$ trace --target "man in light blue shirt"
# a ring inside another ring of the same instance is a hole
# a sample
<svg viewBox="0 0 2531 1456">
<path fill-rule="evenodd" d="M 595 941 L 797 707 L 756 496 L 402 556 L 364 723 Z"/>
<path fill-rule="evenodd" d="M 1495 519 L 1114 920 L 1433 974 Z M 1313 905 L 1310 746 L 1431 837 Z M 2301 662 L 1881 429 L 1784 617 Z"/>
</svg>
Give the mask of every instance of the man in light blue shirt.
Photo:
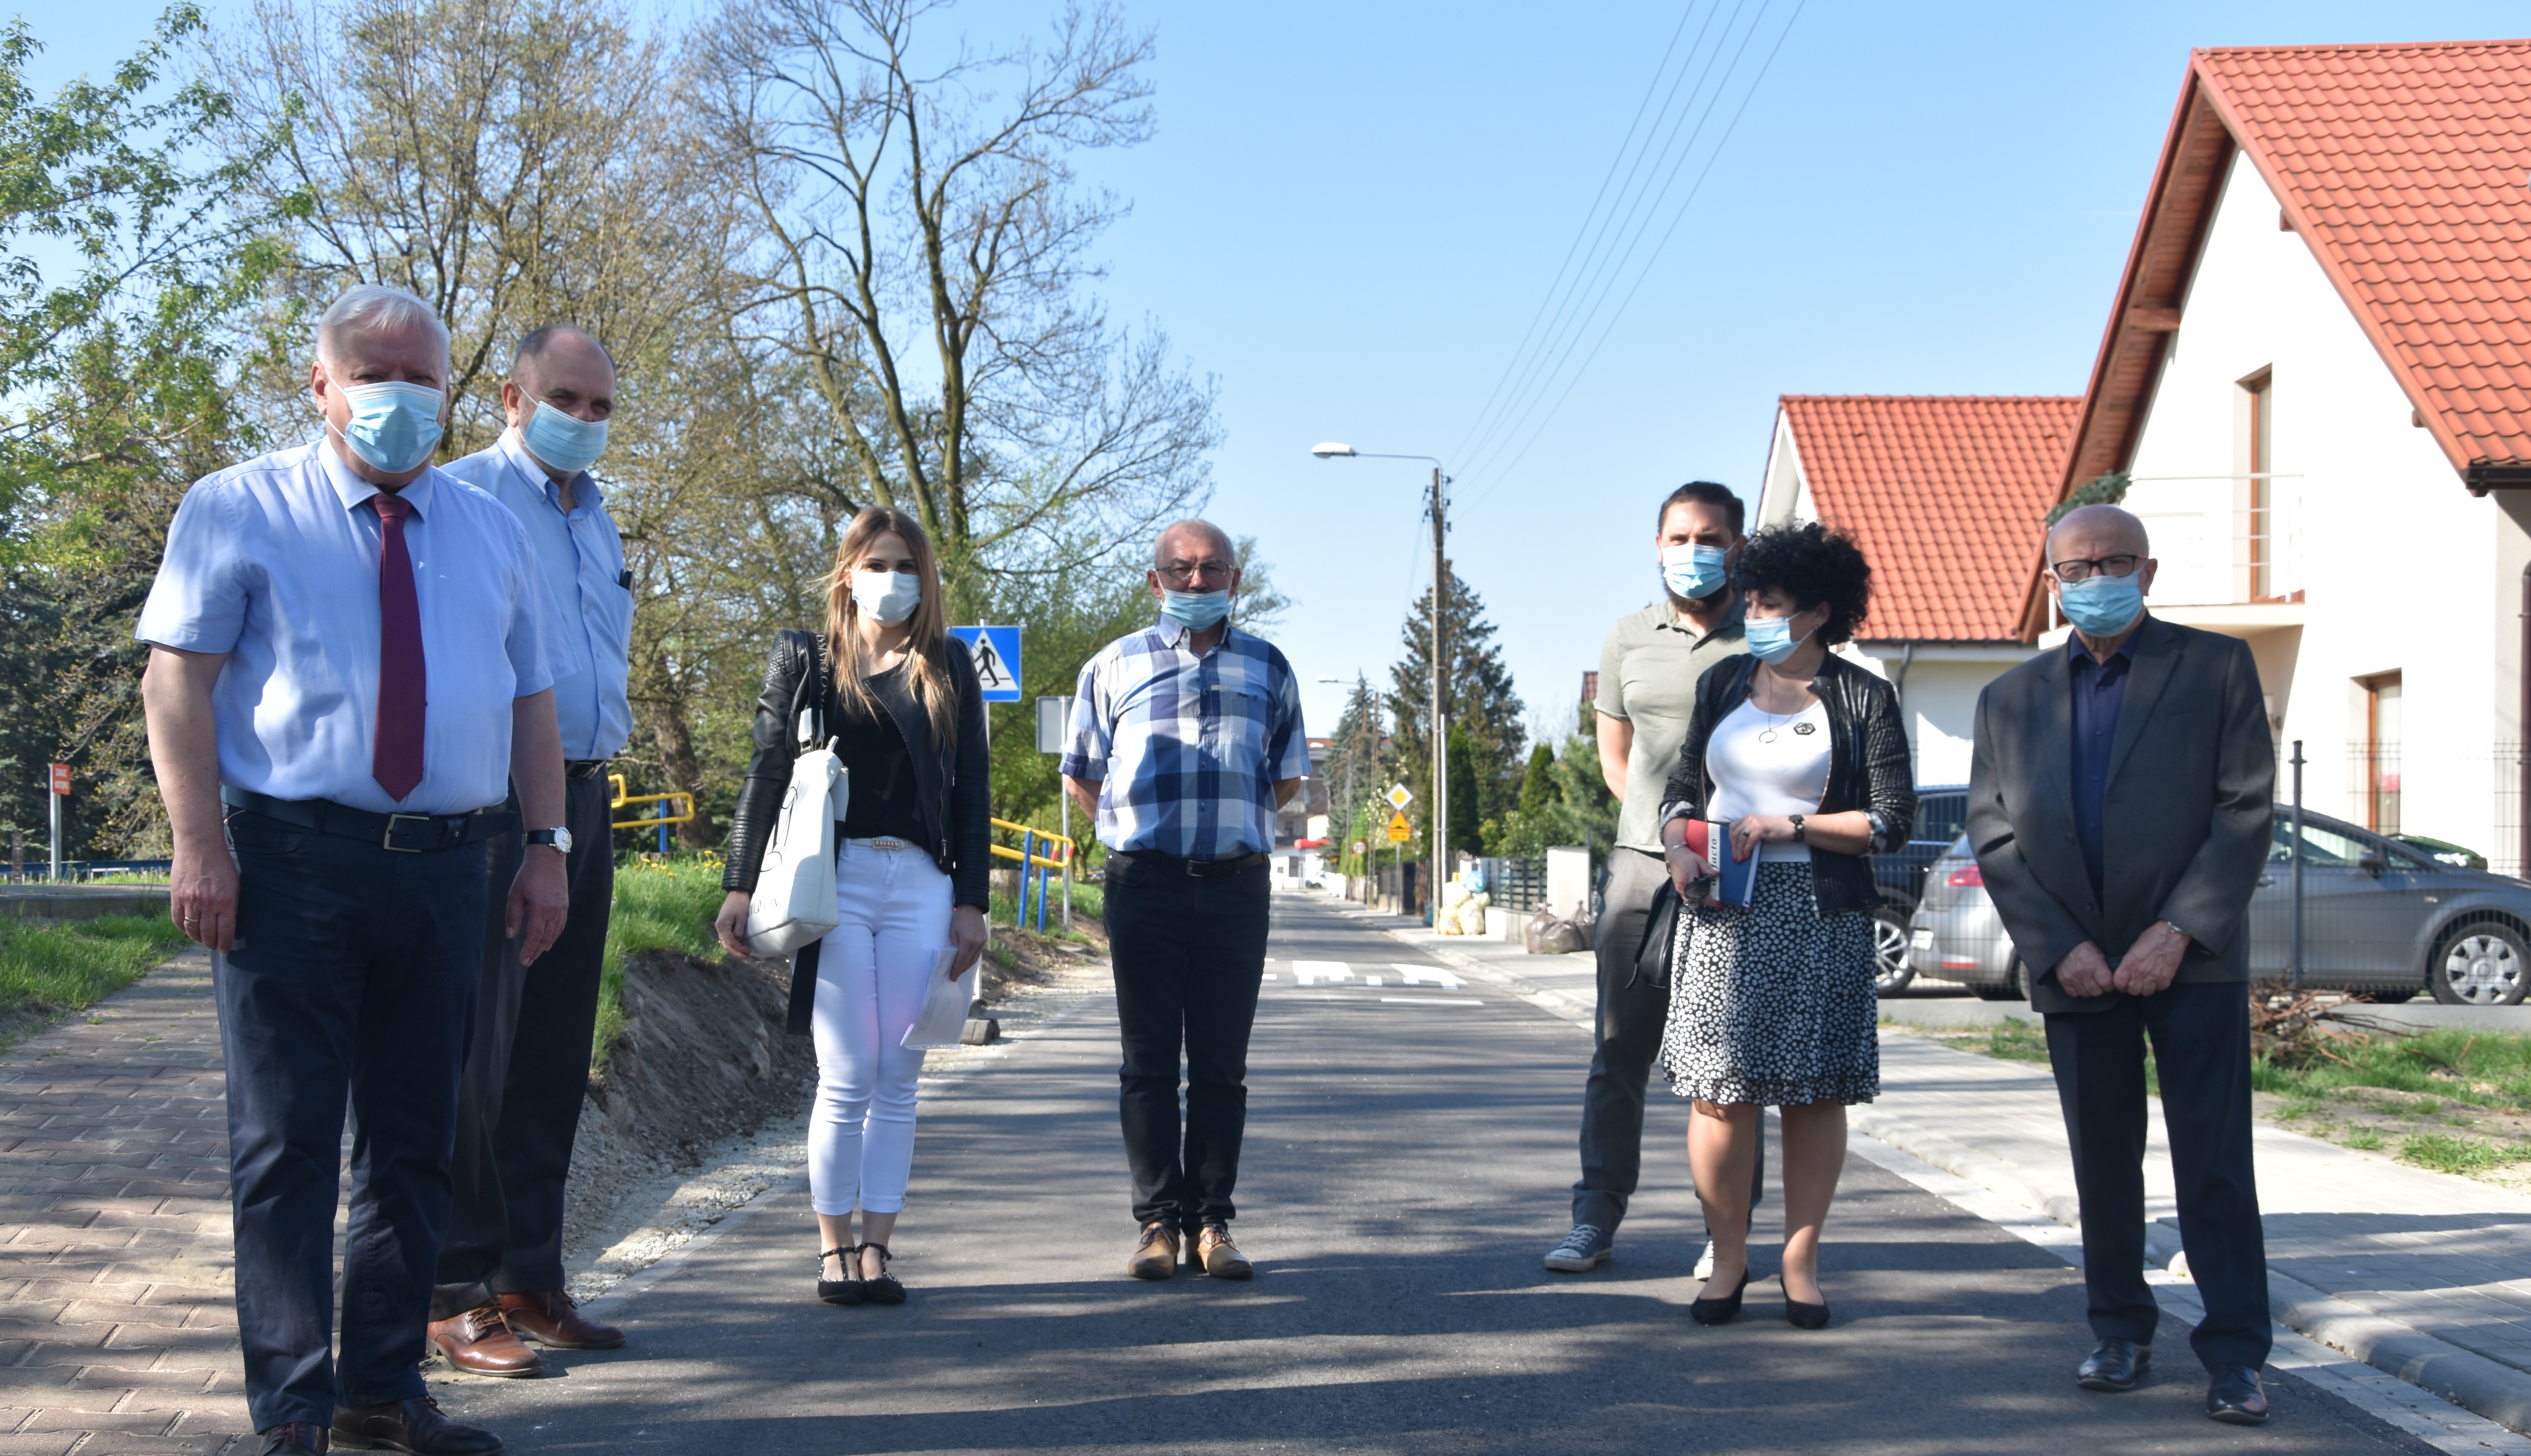
<svg viewBox="0 0 2531 1456">
<path fill-rule="evenodd" d="M 540 1374 L 542 1360 L 524 1341 L 564 1349 L 616 1348 L 624 1335 L 579 1314 L 566 1290 L 561 1250 L 566 1183 L 589 1072 L 613 881 L 608 759 L 624 746 L 632 725 L 627 692 L 632 600 L 621 538 L 590 471 L 604 447 L 616 390 L 612 360 L 593 337 L 568 325 L 547 325 L 522 339 L 501 393 L 508 427 L 493 445 L 445 468 L 508 508 L 524 527 L 565 645 L 553 688 L 566 775 L 570 916 L 550 952 L 527 966 L 497 916 L 485 927 L 477 1028 L 461 1089 L 453 1174 L 456 1198 L 432 1294 L 430 1338 L 454 1368 L 486 1376 Z M 494 875 L 525 851 L 512 836 L 494 843 Z"/>
<path fill-rule="evenodd" d="M 309 385 L 325 437 L 206 476 L 181 502 L 137 635 L 151 647 L 142 689 L 154 768 L 174 836 L 170 915 L 212 954 L 226 1076 L 238 1311 L 246 1392 L 265 1456 L 315 1456 L 333 1431 L 355 1444 L 463 1456 L 499 1452 L 499 1439 L 441 1415 L 419 1374 L 431 1272 L 446 1225 L 457 1087 L 473 1017 L 487 899 L 506 895 L 505 924 L 532 964 L 565 920 L 564 858 L 544 846 L 560 831 L 564 796 L 545 592 L 522 526 L 494 501 L 427 465 L 447 411 L 448 334 L 426 304 L 399 289 L 356 285 L 320 316 Z M 349 1237 L 342 1256 L 340 1356 L 333 1353 L 336 1205 L 347 1102 L 358 1110 Z M 537 846 L 497 887 L 487 881 L 489 842 L 519 828 L 503 798 L 512 784 Z"/>
</svg>

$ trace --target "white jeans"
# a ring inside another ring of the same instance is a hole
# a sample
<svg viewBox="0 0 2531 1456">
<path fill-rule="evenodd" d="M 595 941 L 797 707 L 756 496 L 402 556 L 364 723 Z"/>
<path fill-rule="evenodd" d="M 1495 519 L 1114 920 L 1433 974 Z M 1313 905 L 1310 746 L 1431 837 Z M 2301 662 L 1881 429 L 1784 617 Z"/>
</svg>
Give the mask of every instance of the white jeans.
<svg viewBox="0 0 2531 1456">
<path fill-rule="evenodd" d="M 933 960 L 948 941 L 954 888 L 925 850 L 904 841 L 844 840 L 837 868 L 838 928 L 822 940 L 812 1022 L 820 1078 L 808 1134 L 813 1206 L 825 1215 L 901 1211 L 910 1175 L 916 1120 L 917 1084 L 925 1053 L 899 1044 L 924 1005 Z"/>
</svg>

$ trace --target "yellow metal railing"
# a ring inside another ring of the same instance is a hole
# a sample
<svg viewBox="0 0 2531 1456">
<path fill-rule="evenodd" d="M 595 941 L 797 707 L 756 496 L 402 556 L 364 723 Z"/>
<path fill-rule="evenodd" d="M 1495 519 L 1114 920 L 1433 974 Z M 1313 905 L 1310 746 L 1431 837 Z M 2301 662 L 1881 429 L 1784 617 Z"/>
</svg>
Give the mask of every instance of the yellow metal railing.
<svg viewBox="0 0 2531 1456">
<path fill-rule="evenodd" d="M 1019 834 L 1023 840 L 1019 849 L 996 843 L 990 846 L 991 857 L 1020 863 L 1019 892 L 1015 909 L 1015 925 L 1025 926 L 1029 922 L 1032 886 L 1035 890 L 1037 928 L 1043 930 L 1046 912 L 1046 881 L 1050 872 L 1061 872 L 1063 883 L 1065 924 L 1069 925 L 1071 866 L 1077 847 L 1073 838 L 995 817 L 988 821 L 994 830 Z M 1038 852 L 1040 844 L 1061 853 L 1058 859 Z"/>
<path fill-rule="evenodd" d="M 672 791 L 664 794 L 633 795 L 629 793 L 625 774 L 609 774 L 608 778 L 613 790 L 609 809 L 619 811 L 631 806 L 658 805 L 660 812 L 656 814 L 626 820 L 612 820 L 610 826 L 617 829 L 662 827 L 692 821 L 696 816 L 692 795 L 685 791 Z M 667 812 L 672 806 L 681 809 L 679 812 Z"/>
</svg>

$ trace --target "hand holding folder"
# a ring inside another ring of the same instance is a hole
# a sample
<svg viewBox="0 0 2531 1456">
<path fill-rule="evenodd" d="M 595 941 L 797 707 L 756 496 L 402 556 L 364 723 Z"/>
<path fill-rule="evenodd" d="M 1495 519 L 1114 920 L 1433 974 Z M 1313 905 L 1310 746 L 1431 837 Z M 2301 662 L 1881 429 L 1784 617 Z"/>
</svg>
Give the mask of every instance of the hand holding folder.
<svg viewBox="0 0 2531 1456">
<path fill-rule="evenodd" d="M 1730 843 L 1729 825 L 1722 821 L 1697 819 L 1687 822 L 1685 844 L 1715 871 L 1700 883 L 1706 888 L 1705 905 L 1747 909 L 1753 903 L 1759 857 L 1755 854 L 1744 860 L 1735 858 Z"/>
</svg>

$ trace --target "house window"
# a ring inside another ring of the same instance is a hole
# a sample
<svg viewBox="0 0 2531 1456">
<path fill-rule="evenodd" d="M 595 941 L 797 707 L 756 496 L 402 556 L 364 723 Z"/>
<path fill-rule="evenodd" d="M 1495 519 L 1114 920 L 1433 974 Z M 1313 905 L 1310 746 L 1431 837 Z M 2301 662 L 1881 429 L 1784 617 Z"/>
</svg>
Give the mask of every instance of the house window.
<svg viewBox="0 0 2531 1456">
<path fill-rule="evenodd" d="M 2400 833 L 2402 675 L 2395 672 L 2362 681 L 2364 700 L 2364 741 L 2359 753 L 2364 798 L 2365 826 L 2383 834 Z"/>
<path fill-rule="evenodd" d="M 2273 440 L 2273 371 L 2263 370 L 2240 383 L 2246 398 L 2246 520 L 2248 593 L 2252 600 L 2267 600 L 2275 598 L 2276 549 Z"/>
</svg>

